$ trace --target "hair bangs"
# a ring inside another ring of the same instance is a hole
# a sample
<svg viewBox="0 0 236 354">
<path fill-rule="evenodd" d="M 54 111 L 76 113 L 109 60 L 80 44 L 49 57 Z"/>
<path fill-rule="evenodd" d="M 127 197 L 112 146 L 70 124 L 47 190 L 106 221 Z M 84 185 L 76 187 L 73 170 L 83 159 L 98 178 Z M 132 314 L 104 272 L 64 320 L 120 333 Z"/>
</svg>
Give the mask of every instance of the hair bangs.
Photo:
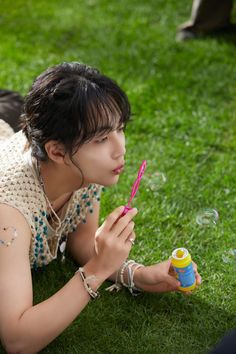
<svg viewBox="0 0 236 354">
<path fill-rule="evenodd" d="M 81 100 L 81 102 L 87 102 L 87 105 L 80 106 L 80 110 L 81 116 L 78 122 L 79 122 L 78 130 L 81 134 L 78 134 L 79 138 L 75 147 L 77 150 L 81 144 L 81 141 L 89 143 L 93 138 L 102 136 L 109 133 L 114 130 L 119 129 L 123 127 L 125 128 L 128 121 L 130 117 L 130 107 L 128 101 L 121 95 L 113 94 L 109 92 L 105 92 L 95 85 L 93 84 L 85 90 L 84 94 L 86 95 L 85 99 Z"/>
</svg>

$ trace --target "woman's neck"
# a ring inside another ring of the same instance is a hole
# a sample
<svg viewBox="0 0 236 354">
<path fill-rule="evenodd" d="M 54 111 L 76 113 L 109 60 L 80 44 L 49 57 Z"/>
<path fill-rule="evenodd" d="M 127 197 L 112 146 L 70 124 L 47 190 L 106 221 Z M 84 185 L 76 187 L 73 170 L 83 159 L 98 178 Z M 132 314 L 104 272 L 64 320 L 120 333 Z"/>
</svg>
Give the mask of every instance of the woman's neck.
<svg viewBox="0 0 236 354">
<path fill-rule="evenodd" d="M 79 189 L 80 184 L 77 177 L 75 182 L 73 177 L 71 173 L 71 169 L 66 165 L 60 165 L 50 161 L 48 162 L 38 162 L 39 168 L 39 172 L 41 180 L 43 184 L 44 191 L 51 204 L 55 204 L 60 201 L 66 199 L 68 200 L 70 196 L 75 190 Z"/>
</svg>

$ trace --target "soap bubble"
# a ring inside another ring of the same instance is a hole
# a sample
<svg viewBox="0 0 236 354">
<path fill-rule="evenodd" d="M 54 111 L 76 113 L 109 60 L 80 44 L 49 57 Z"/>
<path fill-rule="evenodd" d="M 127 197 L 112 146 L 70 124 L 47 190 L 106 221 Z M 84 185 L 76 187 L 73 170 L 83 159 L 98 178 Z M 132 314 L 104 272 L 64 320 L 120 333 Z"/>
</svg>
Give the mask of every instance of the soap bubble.
<svg viewBox="0 0 236 354">
<path fill-rule="evenodd" d="M 202 210 L 197 214 L 196 219 L 197 224 L 201 226 L 209 226 L 216 225 L 217 221 L 218 221 L 219 215 L 217 211 L 218 210 L 207 208 L 206 208 Z"/>
<path fill-rule="evenodd" d="M 158 171 L 151 174 L 147 174 L 145 177 L 145 182 L 147 186 L 150 190 L 155 192 L 157 190 L 161 188 L 166 183 L 167 179 L 164 173 Z"/>
<path fill-rule="evenodd" d="M 222 256 L 222 261 L 227 264 L 231 262 L 231 261 L 230 257 L 224 254 Z"/>
<path fill-rule="evenodd" d="M 229 252 L 230 255 L 236 257 L 236 249 L 230 249 Z"/>
<path fill-rule="evenodd" d="M 236 261 L 236 249 L 230 249 L 229 251 L 223 254 L 222 255 L 222 259 L 224 263 L 230 263 L 234 261 Z"/>
</svg>

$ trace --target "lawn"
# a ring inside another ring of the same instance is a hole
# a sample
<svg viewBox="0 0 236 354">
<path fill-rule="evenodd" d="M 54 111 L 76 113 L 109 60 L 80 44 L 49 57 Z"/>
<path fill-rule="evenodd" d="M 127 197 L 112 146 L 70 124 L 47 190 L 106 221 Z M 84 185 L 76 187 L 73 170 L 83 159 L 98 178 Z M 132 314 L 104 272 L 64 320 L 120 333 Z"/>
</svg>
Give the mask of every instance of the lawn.
<svg viewBox="0 0 236 354">
<path fill-rule="evenodd" d="M 135 200 L 139 213 L 136 219 L 137 242 L 132 251 L 131 257 L 147 265 L 167 259 L 176 247 L 187 247 L 197 264 L 203 279 L 202 286 L 189 297 L 180 293 L 168 294 L 143 294 L 135 299 L 124 290 L 117 294 L 108 294 L 102 287 L 100 299 L 89 304 L 79 317 L 51 344 L 41 353 L 86 354 L 190 354 L 206 354 L 226 332 L 236 326 L 236 257 L 229 253 L 236 249 L 235 223 L 236 185 L 236 35 L 230 33 L 182 43 L 175 42 L 176 27 L 188 18 L 192 1 L 160 0 L 96 0 L 37 0 L 2 0 L 0 18 L 0 88 L 16 89 L 25 95 L 34 77 L 49 66 L 64 61 L 80 61 L 96 67 L 119 83 L 127 93 L 132 106 L 133 120 L 127 128 L 127 146 L 126 169 L 118 184 L 103 193 L 101 223 L 110 211 L 126 202 L 139 165 L 143 159 L 147 159 L 147 170 Z M 45 300 L 62 287 L 74 273 L 75 265 L 68 259 L 65 264 L 54 262 L 43 271 L 33 273 L 34 303 Z M 216 209 L 220 217 L 215 224 L 204 226 L 196 224 L 196 215 L 204 208 Z M 156 175 L 158 171 L 164 173 L 167 181 L 162 185 Z M 232 20 L 236 22 L 235 7 Z"/>
</svg>

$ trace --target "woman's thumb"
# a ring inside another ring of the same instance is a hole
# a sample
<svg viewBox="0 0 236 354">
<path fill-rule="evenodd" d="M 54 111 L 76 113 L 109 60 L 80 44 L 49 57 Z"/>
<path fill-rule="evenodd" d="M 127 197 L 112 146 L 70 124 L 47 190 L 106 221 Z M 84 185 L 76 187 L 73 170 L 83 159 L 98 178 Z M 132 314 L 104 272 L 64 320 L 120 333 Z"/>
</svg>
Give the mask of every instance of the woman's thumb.
<svg viewBox="0 0 236 354">
<path fill-rule="evenodd" d="M 174 289 L 178 289 L 180 285 L 180 283 L 174 276 L 168 275 L 166 279 L 166 282 Z"/>
</svg>

